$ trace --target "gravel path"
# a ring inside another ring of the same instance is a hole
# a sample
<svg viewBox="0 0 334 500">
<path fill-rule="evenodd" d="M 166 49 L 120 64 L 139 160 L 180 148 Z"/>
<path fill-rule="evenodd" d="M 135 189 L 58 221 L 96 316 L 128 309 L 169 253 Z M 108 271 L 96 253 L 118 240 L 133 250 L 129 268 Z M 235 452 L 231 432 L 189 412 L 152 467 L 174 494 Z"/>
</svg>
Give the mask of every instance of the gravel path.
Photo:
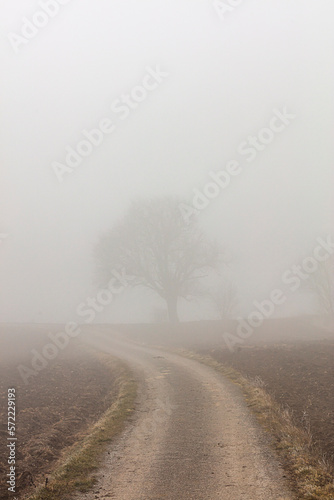
<svg viewBox="0 0 334 500">
<path fill-rule="evenodd" d="M 112 443 L 98 474 L 98 481 L 92 492 L 76 496 L 83 500 L 103 499 L 132 500 L 272 500 L 285 500 L 294 498 L 290 492 L 282 469 L 269 445 L 268 440 L 249 411 L 240 390 L 220 374 L 196 361 L 185 359 L 177 355 L 127 342 L 123 339 L 95 333 L 85 339 L 91 344 L 126 361 L 133 370 L 139 382 L 139 392 L 135 411 L 124 433 Z"/>
</svg>

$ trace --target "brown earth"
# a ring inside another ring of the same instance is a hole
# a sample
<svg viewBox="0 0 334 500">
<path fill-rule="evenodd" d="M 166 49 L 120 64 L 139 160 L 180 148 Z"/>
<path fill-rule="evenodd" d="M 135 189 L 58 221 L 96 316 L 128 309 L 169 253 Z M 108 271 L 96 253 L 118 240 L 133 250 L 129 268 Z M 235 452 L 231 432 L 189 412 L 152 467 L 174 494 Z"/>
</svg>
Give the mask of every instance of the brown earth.
<svg viewBox="0 0 334 500">
<path fill-rule="evenodd" d="M 1 332 L 0 401 L 0 433 L 1 437 L 0 452 L 1 499 L 13 498 L 13 494 L 7 495 L 6 475 L 9 471 L 7 440 L 7 389 L 14 387 L 16 391 L 17 460 L 16 465 L 17 479 L 17 490 L 20 494 L 28 488 L 33 489 L 32 482 L 36 485 L 44 481 L 65 449 L 77 441 L 91 424 L 98 419 L 112 403 L 117 395 L 117 373 L 108 367 L 89 350 L 79 346 L 77 339 L 72 339 L 69 345 L 43 370 L 25 386 L 16 366 L 21 362 L 31 367 L 31 347 L 40 350 L 48 342 L 45 327 L 29 328 L 22 332 L 23 327 L 7 328 Z M 22 338 L 22 333 L 27 334 Z"/>
<path fill-rule="evenodd" d="M 125 337 L 132 338 L 138 344 L 153 344 L 168 347 L 183 347 L 209 354 L 219 361 L 233 366 L 245 375 L 264 384 L 266 389 L 283 405 L 290 408 L 298 425 L 309 426 L 314 441 L 333 464 L 334 448 L 334 432 L 332 428 L 334 408 L 333 380 L 334 370 L 333 362 L 334 346 L 333 336 L 302 319 L 268 321 L 235 354 L 224 348 L 222 333 L 234 326 L 215 322 L 202 322 L 179 325 L 173 328 L 169 325 L 124 325 L 121 329 Z M 114 394 L 109 392 L 115 385 L 115 377 L 98 360 L 81 349 L 77 340 L 72 338 L 69 346 L 26 387 L 17 372 L 17 363 L 31 363 L 31 348 L 39 350 L 48 342 L 45 325 L 25 330 L 26 335 L 22 338 L 22 326 L 0 329 L 1 353 L 0 357 L 1 407 L 4 411 L 0 416 L 2 438 L 0 447 L 4 443 L 7 422 L 5 405 L 8 387 L 16 387 L 18 396 L 17 403 L 18 412 L 17 417 L 19 443 L 18 450 L 18 466 L 20 474 L 27 473 L 21 478 L 22 486 L 28 485 L 30 472 L 35 483 L 44 479 L 44 475 L 49 473 L 65 447 L 71 445 L 111 403 Z M 7 451 L 0 448 L 0 473 L 7 472 Z M 189 394 L 188 388 L 180 387 L 180 391 Z M 163 357 L 157 355 L 157 362 L 164 361 Z M 159 380 L 164 371 L 153 380 Z M 129 467 L 126 471 L 130 474 L 133 469 Z"/>
<path fill-rule="evenodd" d="M 313 443 L 334 467 L 334 342 L 329 340 L 313 341 L 261 346 L 252 346 L 244 347 L 234 353 L 222 348 L 208 349 L 201 350 L 206 354 L 210 354 L 215 360 L 230 365 L 245 375 L 265 384 L 265 388 L 284 408 L 288 407 L 292 411 L 294 422 L 299 426 L 306 427 L 312 435 Z"/>
</svg>

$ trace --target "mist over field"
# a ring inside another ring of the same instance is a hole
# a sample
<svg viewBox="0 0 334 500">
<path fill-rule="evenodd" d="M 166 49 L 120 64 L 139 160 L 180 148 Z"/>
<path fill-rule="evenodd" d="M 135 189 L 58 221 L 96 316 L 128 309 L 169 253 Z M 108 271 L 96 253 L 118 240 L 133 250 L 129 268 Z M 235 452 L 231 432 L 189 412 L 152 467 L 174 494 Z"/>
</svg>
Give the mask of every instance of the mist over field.
<svg viewBox="0 0 334 500">
<path fill-rule="evenodd" d="M 119 500 L 286 500 L 299 499 L 332 500 L 334 496 L 334 275 L 333 188 L 334 64 L 333 0 L 69 0 L 17 0 L 0 2 L 1 111 L 0 310 L 0 498 L 6 500 L 91 500 L 111 498 Z"/>
<path fill-rule="evenodd" d="M 87 299 L 95 297 L 101 285 L 96 272 L 96 248 L 104 234 L 112 230 L 128 212 L 134 201 L 177 197 L 188 205 L 183 210 L 186 220 L 195 214 L 205 235 L 223 246 L 229 264 L 219 267 L 220 274 L 204 285 L 205 290 L 220 283 L 236 288 L 238 307 L 234 315 L 247 316 L 254 308 L 254 301 L 267 299 L 273 290 L 280 288 L 287 299 L 275 308 L 274 316 L 317 314 L 320 306 L 317 295 L 303 286 L 292 292 L 294 271 L 282 281 L 282 275 L 312 255 L 320 237 L 327 242 L 331 232 L 333 85 L 331 10 L 330 0 L 295 2 L 248 1 L 233 7 L 227 2 L 197 1 L 100 1 L 96 5 L 87 0 L 54 3 L 21 0 L 2 4 L 1 55 L 3 63 L 1 128 L 2 132 L 1 289 L 1 317 L 3 322 L 64 323 L 68 321 L 86 322 L 89 318 Z M 164 311 L 166 306 L 157 294 L 128 287 L 111 303 L 96 312 L 93 322 L 147 322 Z M 179 315 L 182 320 L 218 319 L 220 313 L 205 294 L 193 300 L 179 299 Z"/>
</svg>

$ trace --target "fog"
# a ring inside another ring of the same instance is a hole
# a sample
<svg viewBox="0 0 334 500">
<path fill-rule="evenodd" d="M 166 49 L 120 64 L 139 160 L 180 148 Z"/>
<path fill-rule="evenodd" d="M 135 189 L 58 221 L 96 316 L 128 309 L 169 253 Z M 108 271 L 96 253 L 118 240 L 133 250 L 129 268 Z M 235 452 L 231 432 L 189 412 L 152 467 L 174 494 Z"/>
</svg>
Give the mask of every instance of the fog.
<svg viewBox="0 0 334 500">
<path fill-rule="evenodd" d="M 282 276 L 305 258 L 311 257 L 321 241 L 327 241 L 332 231 L 333 87 L 333 54 L 332 3 L 328 0 L 263 1 L 217 2 L 210 0 L 135 0 L 65 1 L 49 14 L 35 15 L 53 2 L 20 0 L 1 3 L 2 111 L 1 255 L 1 322 L 57 322 L 78 321 L 77 307 L 99 291 L 94 254 L 100 238 L 124 216 L 134 200 L 177 196 L 196 206 L 199 224 L 208 237 L 221 243 L 228 256 L 228 266 L 222 272 L 222 281 L 234 283 L 238 292 L 238 315 L 248 314 L 254 307 L 253 301 L 266 299 L 274 289 L 282 288 Z M 159 299 L 141 289 L 128 289 L 95 317 L 94 321 L 144 321 L 152 319 L 152 308 L 163 306 Z M 318 304 L 313 294 L 302 286 L 291 291 L 285 278 L 286 301 L 274 310 L 276 316 L 316 313 Z M 205 319 L 216 316 L 206 297 L 194 302 L 180 301 L 180 319 Z M 214 197 L 203 199 L 203 192 L 211 193 L 212 172 L 230 171 L 230 182 L 224 187 L 215 182 Z M 81 157 L 72 153 L 88 135 L 92 141 Z M 105 130 L 96 136 L 88 134 L 99 127 Z M 45 26 L 35 28 L 31 20 Z M 72 163 L 65 163 L 70 151 Z"/>
</svg>

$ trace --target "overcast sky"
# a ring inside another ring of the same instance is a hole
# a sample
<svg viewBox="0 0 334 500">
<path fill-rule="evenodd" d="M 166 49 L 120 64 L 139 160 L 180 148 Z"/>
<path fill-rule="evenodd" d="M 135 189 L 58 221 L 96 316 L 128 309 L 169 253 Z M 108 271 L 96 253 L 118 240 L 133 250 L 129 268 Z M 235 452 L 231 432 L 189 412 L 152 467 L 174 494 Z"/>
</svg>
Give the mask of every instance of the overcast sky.
<svg viewBox="0 0 334 500">
<path fill-rule="evenodd" d="M 210 172 L 224 169 L 229 161 L 238 161 L 241 171 L 200 214 L 203 226 L 230 250 L 233 277 L 240 291 L 242 309 L 248 311 L 254 299 L 265 298 L 278 284 L 282 273 L 305 256 L 311 255 L 317 238 L 331 232 L 333 176 L 333 89 L 334 5 L 332 0 L 246 0 L 228 11 L 221 5 L 220 13 L 212 0 L 71 0 L 56 8 L 53 1 L 1 0 L 1 108 L 2 156 L 0 233 L 1 273 L 0 313 L 2 321 L 67 321 L 74 318 L 77 304 L 95 293 L 93 251 L 101 233 L 112 227 L 134 198 L 174 194 L 193 200 L 195 188 L 202 192 L 210 180 Z M 65 164 L 66 148 L 75 148 L 85 138 L 82 131 L 95 129 L 102 121 L 113 127 L 72 172 L 63 172 L 59 183 L 59 164 Z M 280 112 L 283 120 L 276 119 L 273 138 L 255 154 L 246 153 L 245 141 L 271 125 Z M 288 300 L 280 313 L 308 312 L 309 302 L 298 294 Z M 137 298 L 134 306 L 129 297 L 123 303 L 123 311 L 132 308 L 133 316 L 139 318 L 142 308 Z M 139 97 L 120 111 L 118 99 L 132 91 Z M 132 89 L 148 81 L 151 89 L 144 92 Z M 34 28 L 32 21 L 43 26 Z"/>
</svg>

